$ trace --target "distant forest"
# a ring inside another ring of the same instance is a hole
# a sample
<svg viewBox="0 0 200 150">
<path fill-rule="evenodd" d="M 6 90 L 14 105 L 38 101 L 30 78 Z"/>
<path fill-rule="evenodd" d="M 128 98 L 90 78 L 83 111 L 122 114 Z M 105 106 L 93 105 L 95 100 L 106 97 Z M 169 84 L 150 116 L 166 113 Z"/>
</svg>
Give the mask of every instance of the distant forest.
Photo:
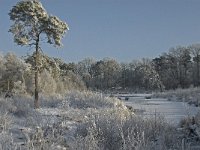
<svg viewBox="0 0 200 150">
<path fill-rule="evenodd" d="M 65 93 L 66 91 L 75 89 L 78 90 L 91 90 L 108 92 L 109 91 L 129 92 L 154 91 L 162 91 L 171 89 L 195 87 L 200 85 L 200 44 L 194 44 L 187 47 L 179 46 L 171 49 L 167 52 L 153 59 L 144 58 L 139 60 L 134 60 L 127 63 L 120 63 L 113 59 L 107 58 L 98 61 L 91 58 L 87 58 L 77 63 L 67 63 L 58 58 L 51 58 L 41 52 L 39 58 L 39 85 L 41 93 L 46 94 Z M 35 54 L 21 58 L 18 58 L 14 53 L 8 53 L 5 55 L 0 55 L 0 92 L 12 91 L 15 93 L 21 93 L 34 94 L 34 60 Z"/>
</svg>

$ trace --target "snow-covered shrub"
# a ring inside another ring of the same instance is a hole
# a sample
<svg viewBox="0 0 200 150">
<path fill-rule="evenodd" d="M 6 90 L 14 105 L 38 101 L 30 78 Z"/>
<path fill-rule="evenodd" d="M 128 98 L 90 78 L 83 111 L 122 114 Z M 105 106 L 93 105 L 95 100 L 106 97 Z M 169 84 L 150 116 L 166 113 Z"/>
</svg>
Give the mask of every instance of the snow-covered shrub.
<svg viewBox="0 0 200 150">
<path fill-rule="evenodd" d="M 5 150 L 9 149 L 7 150 L 15 149 L 17 147 L 15 143 L 13 142 L 13 138 L 11 134 L 9 133 L 9 129 L 10 129 L 13 122 L 12 117 L 8 114 L 10 113 L 3 111 L 5 112 L 0 112 L 0 150 L 4 150 L 5 148 Z"/>
<path fill-rule="evenodd" d="M 13 98 L 13 104 L 16 108 L 14 112 L 12 113 L 15 115 L 19 117 L 28 117 L 31 112 L 33 109 L 33 100 L 31 98 L 19 96 L 20 97 L 16 96 L 14 97 Z"/>
<path fill-rule="evenodd" d="M 21 148 L 15 143 L 14 143 L 12 135 L 7 132 L 4 132 L 0 133 L 0 150 L 16 150 L 14 149 Z"/>
<path fill-rule="evenodd" d="M 64 88 L 66 91 L 74 90 L 78 90 L 82 91 L 86 89 L 85 83 L 83 81 L 79 75 L 74 73 L 75 72 L 70 71 L 67 71 L 67 72 L 63 74 L 60 80 L 61 81 L 63 82 Z"/>
<path fill-rule="evenodd" d="M 57 94 L 53 94 L 55 95 L 51 95 L 47 96 L 41 95 L 40 98 L 41 107 L 55 108 L 59 106 L 57 105 L 60 104 L 63 100 L 64 102 L 64 96 Z"/>
<path fill-rule="evenodd" d="M 180 122 L 179 125 L 180 127 L 185 129 L 189 129 L 191 125 L 196 125 L 196 127 L 200 129 L 200 114 L 199 112 L 196 116 L 183 118 Z"/>
<path fill-rule="evenodd" d="M 13 104 L 13 100 L 11 98 L 5 99 L 7 98 L 0 98 L 0 112 L 3 113 L 8 112 L 12 113 L 13 112 L 17 109 L 16 108 Z"/>
<path fill-rule="evenodd" d="M 3 132 L 4 132 L 9 129 L 10 126 L 12 122 L 11 116 L 8 115 L 8 112 L 4 113 L 0 113 L 0 133 Z"/>
<path fill-rule="evenodd" d="M 25 83 L 22 83 L 21 81 L 17 81 L 13 83 L 14 85 L 13 84 L 13 88 L 12 92 L 19 95 L 25 95 L 26 94 L 26 90 Z"/>
<path fill-rule="evenodd" d="M 97 138 L 98 134 L 97 136 L 95 129 L 91 128 L 88 128 L 87 131 L 87 136 L 83 137 L 81 136 L 77 136 L 75 141 L 74 142 L 69 144 L 70 148 L 70 149 L 83 150 L 103 150 L 104 148 L 103 146 L 101 149 L 98 143 L 99 142 Z"/>
<path fill-rule="evenodd" d="M 40 76 L 39 85 L 40 89 L 39 89 L 41 92 L 46 94 L 49 95 L 55 94 L 56 88 L 56 83 L 53 77 L 52 76 L 47 70 L 43 70 L 40 75 L 39 78 Z"/>
<path fill-rule="evenodd" d="M 160 93 L 154 93 L 153 97 L 166 98 L 173 101 L 173 100 L 176 101 L 183 101 L 188 102 L 192 104 L 198 105 L 199 102 L 200 104 L 200 88 L 191 88 L 193 87 L 186 89 L 181 89 L 171 90 Z"/>
<path fill-rule="evenodd" d="M 56 131 L 56 128 L 52 131 L 50 136 L 46 135 L 46 131 L 40 127 L 39 126 L 35 128 L 34 128 L 30 131 L 25 128 L 26 129 L 22 129 L 22 135 L 23 133 L 25 137 L 25 141 L 23 145 L 23 148 L 26 149 L 43 150 L 41 149 L 48 150 L 46 149 L 51 150 L 55 149 L 59 147 L 63 148 L 65 147 L 60 145 L 64 145 L 64 141 L 62 136 L 60 134 L 57 138 L 55 135 L 54 131 Z"/>
<path fill-rule="evenodd" d="M 181 141 L 177 137 L 175 128 L 171 127 L 161 119 L 159 117 L 156 121 L 152 118 L 147 120 L 134 116 L 120 117 L 116 111 L 115 113 L 97 114 L 95 115 L 87 122 L 79 125 L 76 132 L 76 140 L 70 146 L 74 149 L 106 149 L 113 150 L 117 149 L 119 150 L 126 149 L 149 150 L 158 148 L 161 149 L 176 149 L 180 148 Z"/>
<path fill-rule="evenodd" d="M 197 149 L 199 148 L 200 144 L 199 142 L 200 138 L 200 114 L 199 112 L 196 116 L 190 117 L 185 118 L 180 121 L 179 126 L 180 127 L 179 130 L 180 130 L 182 135 L 182 139 L 184 139 L 185 145 L 188 146 L 184 149 L 189 149 L 191 148 L 192 150 L 191 146 L 194 147 L 198 146 L 197 147 Z"/>
<path fill-rule="evenodd" d="M 96 108 L 94 109 L 103 108 L 121 107 L 123 108 L 125 107 L 121 101 L 116 98 L 112 98 L 106 97 L 101 94 L 98 94 L 87 91 L 85 92 L 73 91 L 75 92 L 71 92 L 66 95 L 66 101 L 70 102 L 69 103 L 69 106 L 75 108 L 83 109 L 90 108 Z"/>
<path fill-rule="evenodd" d="M 8 53 L 2 58 L 4 59 L 3 63 L 4 67 L 4 70 L 2 70 L 0 81 L 1 90 L 4 91 L 8 91 L 6 90 L 13 91 L 13 90 L 17 93 L 23 93 L 23 95 L 26 91 L 25 84 L 25 74 L 30 71 L 30 65 L 24 62 L 25 61 L 21 59 L 16 56 L 16 55 L 12 53 Z"/>
</svg>

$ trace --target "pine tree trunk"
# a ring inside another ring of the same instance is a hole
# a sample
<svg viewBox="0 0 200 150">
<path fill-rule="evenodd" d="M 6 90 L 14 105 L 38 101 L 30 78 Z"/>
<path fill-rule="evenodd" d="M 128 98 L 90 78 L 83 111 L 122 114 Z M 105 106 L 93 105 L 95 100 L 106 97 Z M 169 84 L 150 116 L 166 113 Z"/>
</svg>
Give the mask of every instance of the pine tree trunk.
<svg viewBox="0 0 200 150">
<path fill-rule="evenodd" d="M 199 76 L 199 60 L 197 60 L 197 86 L 199 86 L 200 85 Z M 199 59 L 199 58 L 198 57 L 198 59 Z"/>
<path fill-rule="evenodd" d="M 38 87 L 39 89 L 38 82 L 38 70 L 39 72 L 38 67 L 39 52 L 39 37 L 38 40 L 36 42 L 36 52 L 35 56 L 36 54 L 35 59 L 35 97 L 34 104 L 34 108 L 37 109 L 39 108 L 39 91 Z"/>
<path fill-rule="evenodd" d="M 10 91 L 10 82 L 11 81 L 7 80 L 7 91 Z"/>
<path fill-rule="evenodd" d="M 197 86 L 199 86 L 200 85 L 199 74 L 199 55 L 197 55 Z"/>
</svg>

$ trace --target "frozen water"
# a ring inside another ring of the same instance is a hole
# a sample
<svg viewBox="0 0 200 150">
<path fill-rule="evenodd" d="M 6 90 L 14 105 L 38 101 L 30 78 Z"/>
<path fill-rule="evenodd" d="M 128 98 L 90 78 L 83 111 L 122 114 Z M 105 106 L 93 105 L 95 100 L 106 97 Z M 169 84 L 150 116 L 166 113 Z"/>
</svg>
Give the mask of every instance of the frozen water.
<svg viewBox="0 0 200 150">
<path fill-rule="evenodd" d="M 164 116 L 169 123 L 177 125 L 179 121 L 185 117 L 192 116 L 196 115 L 200 109 L 199 108 L 188 104 L 184 102 L 172 101 L 168 101 L 167 99 L 159 98 L 145 99 L 145 96 L 141 94 L 142 95 L 137 95 L 137 97 L 131 96 L 133 97 L 129 97 L 129 100 L 124 102 L 127 105 L 133 107 L 133 109 L 139 110 L 141 110 L 137 112 L 141 112 L 138 114 L 141 115 L 145 117 L 152 117 L 156 115 L 160 115 Z"/>
</svg>

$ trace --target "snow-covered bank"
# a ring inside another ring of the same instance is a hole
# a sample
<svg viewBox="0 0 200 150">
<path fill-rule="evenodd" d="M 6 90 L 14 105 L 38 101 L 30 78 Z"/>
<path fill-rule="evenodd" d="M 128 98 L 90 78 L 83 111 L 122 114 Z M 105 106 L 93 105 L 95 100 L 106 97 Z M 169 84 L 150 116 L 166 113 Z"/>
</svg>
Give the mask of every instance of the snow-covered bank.
<svg viewBox="0 0 200 150">
<path fill-rule="evenodd" d="M 161 117 L 143 118 L 136 115 L 131 112 L 125 107 L 124 102 L 116 98 L 105 97 L 104 95 L 99 94 L 95 94 L 91 92 L 71 92 L 64 96 L 42 97 L 41 109 L 34 110 L 32 106 L 33 104 L 33 99 L 26 97 L 15 97 L 7 99 L 0 98 L 0 127 L 0 149 L 7 149 L 11 150 L 16 149 L 32 149 L 39 150 L 43 149 L 70 150 L 85 150 L 92 149 L 90 150 L 119 149 L 136 149 L 140 150 L 163 149 L 181 149 L 182 145 L 182 139 L 186 136 L 185 131 L 186 123 L 183 123 L 184 126 L 181 131 L 167 123 L 165 119 Z M 189 143 L 185 143 L 186 147 L 190 144 Z"/>
<path fill-rule="evenodd" d="M 124 113 L 128 115 L 128 111 L 121 101 L 115 98 L 108 98 L 101 95 L 95 94 L 91 92 L 82 92 L 74 91 L 76 92 L 71 92 L 64 96 L 45 97 L 41 96 L 41 108 L 36 110 L 33 109 L 33 99 L 29 97 L 20 96 L 11 98 L 5 98 L 1 97 L 0 100 L 0 149 L 4 150 L 5 149 L 39 149 L 70 149 L 69 144 L 76 139 L 75 138 L 74 135 L 78 124 L 85 122 L 94 114 L 98 114 L 100 112 L 106 112 L 119 111 L 120 110 L 122 114 Z"/>
<path fill-rule="evenodd" d="M 200 88 L 197 87 L 197 88 L 180 89 L 172 90 L 171 90 L 159 93 L 155 93 L 154 92 L 153 97 L 158 98 L 165 98 L 171 101 L 179 101 L 188 102 L 188 103 L 193 105 L 198 106 L 200 105 Z"/>
</svg>

